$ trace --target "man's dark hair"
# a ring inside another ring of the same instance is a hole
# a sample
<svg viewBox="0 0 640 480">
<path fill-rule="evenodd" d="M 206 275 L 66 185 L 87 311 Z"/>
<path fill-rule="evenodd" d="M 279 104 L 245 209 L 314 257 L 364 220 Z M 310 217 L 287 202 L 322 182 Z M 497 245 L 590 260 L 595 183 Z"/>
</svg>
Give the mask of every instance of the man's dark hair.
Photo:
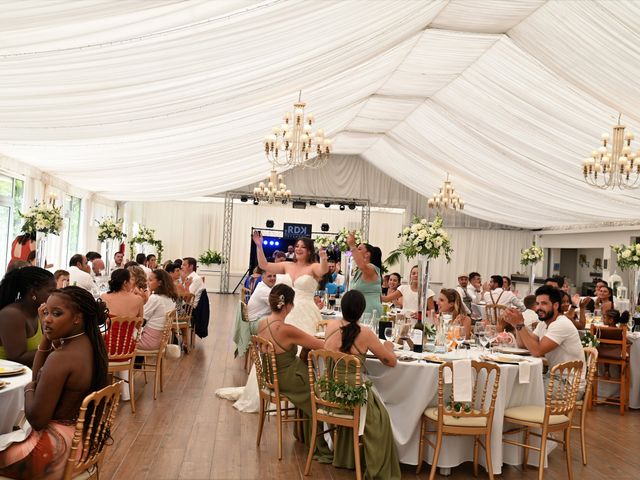
<svg viewBox="0 0 640 480">
<path fill-rule="evenodd" d="M 500 275 L 493 275 L 490 277 L 493 282 L 495 282 L 501 289 L 503 286 L 503 277 Z"/>
<path fill-rule="evenodd" d="M 140 265 L 145 265 L 146 261 L 146 255 L 143 253 L 138 253 L 136 256 L 136 262 Z"/>
<path fill-rule="evenodd" d="M 557 275 L 552 277 L 552 280 L 556 282 L 558 286 L 558 288 L 562 288 L 564 285 L 565 281 L 565 277 L 560 275 Z"/>
<path fill-rule="evenodd" d="M 562 299 L 562 291 L 555 287 L 548 285 L 544 285 L 540 287 L 535 291 L 536 297 L 540 295 L 547 295 L 552 303 L 558 303 L 560 306 Z"/>
<path fill-rule="evenodd" d="M 602 283 L 606 286 L 608 286 L 608 282 L 602 279 L 596 279 L 592 282 L 597 285 L 597 283 Z"/>
<path fill-rule="evenodd" d="M 69 261 L 69 267 L 77 266 L 78 263 L 82 264 L 83 255 L 81 254 L 76 254 L 72 256 Z"/>
<path fill-rule="evenodd" d="M 86 255 L 87 261 L 92 261 L 96 259 L 101 259 L 101 254 L 97 252 L 93 251 L 89 251 Z"/>
<path fill-rule="evenodd" d="M 193 271 L 195 272 L 197 268 L 197 262 L 195 258 L 191 257 L 184 257 L 183 259 L 183 263 L 187 263 L 191 266 L 193 267 Z"/>
<path fill-rule="evenodd" d="M 480 273 L 476 272 L 471 272 L 469 275 L 469 282 L 477 277 L 481 277 Z"/>
<path fill-rule="evenodd" d="M 536 304 L 536 296 L 534 295 L 529 295 L 525 297 L 524 296 L 523 302 L 526 308 L 529 309 L 534 309 L 534 308 Z"/>
<path fill-rule="evenodd" d="M 547 278 L 546 278 L 544 283 L 547 284 L 549 282 L 556 283 L 556 285 L 558 281 L 556 277 L 549 277 Z M 560 286 L 561 285 L 558 285 L 558 289 Z"/>
</svg>

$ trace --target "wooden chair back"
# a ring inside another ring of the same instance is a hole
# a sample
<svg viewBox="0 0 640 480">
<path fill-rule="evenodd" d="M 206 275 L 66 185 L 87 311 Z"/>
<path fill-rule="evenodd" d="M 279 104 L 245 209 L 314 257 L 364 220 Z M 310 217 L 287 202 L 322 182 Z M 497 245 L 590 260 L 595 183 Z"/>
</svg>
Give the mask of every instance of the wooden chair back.
<svg viewBox="0 0 640 480">
<path fill-rule="evenodd" d="M 63 480 L 69 480 L 86 471 L 91 475 L 97 475 L 109 445 L 112 443 L 111 430 L 119 403 L 122 380 L 87 396 L 82 403 L 71 445 L 70 452 L 63 475 Z"/>
<path fill-rule="evenodd" d="M 607 345 L 620 347 L 620 357 L 615 359 L 623 361 L 627 359 L 628 352 L 627 341 L 627 325 L 621 325 L 620 327 L 614 326 L 591 325 L 591 333 L 596 337 L 597 337 L 601 345 Z"/>
<path fill-rule="evenodd" d="M 438 418 L 442 419 L 444 415 L 453 415 L 460 418 L 487 417 L 486 425 L 490 427 L 492 423 L 500 378 L 500 367 L 494 363 L 471 360 L 472 372 L 472 399 L 468 407 L 460 405 L 460 409 L 455 408 L 457 404 L 454 399 L 453 388 L 445 388 L 445 376 L 450 373 L 449 377 L 453 379 L 453 362 L 447 362 L 440 365 L 438 375 Z"/>
<path fill-rule="evenodd" d="M 279 388 L 275 350 L 273 344 L 269 341 L 256 335 L 252 336 L 251 352 L 253 355 L 256 371 L 259 390 L 272 392 L 279 397 Z"/>
<path fill-rule="evenodd" d="M 325 320 L 323 319 L 318 322 L 316 329 L 317 332 L 324 332 L 326 331 L 326 327 L 334 320 Z"/>
<path fill-rule="evenodd" d="M 183 323 L 189 323 L 191 320 L 194 307 L 194 303 L 195 295 L 190 293 L 180 297 L 176 307 L 177 317 L 178 322 Z"/>
<path fill-rule="evenodd" d="M 585 357 L 585 365 L 586 371 L 585 378 L 586 380 L 584 398 L 584 403 L 585 405 L 590 401 L 591 393 L 592 395 L 593 381 L 594 377 L 597 372 L 597 368 L 598 350 L 594 347 L 584 347 L 583 350 Z"/>
<path fill-rule="evenodd" d="M 545 419 L 549 415 L 564 415 L 572 418 L 573 411 L 575 406 L 577 395 L 581 381 L 581 376 L 584 363 L 581 361 L 572 361 L 555 365 L 551 370 L 550 375 L 550 379 L 546 394 L 545 409 Z"/>
<path fill-rule="evenodd" d="M 244 287 L 241 287 L 240 299 L 246 304 L 248 303 L 252 292 L 248 289 L 243 286 Z"/>
<path fill-rule="evenodd" d="M 327 400 L 326 395 L 330 382 L 338 384 L 346 384 L 355 388 L 362 384 L 360 359 L 354 355 L 321 349 L 310 351 L 308 358 L 308 367 L 312 409 L 315 412 L 320 407 L 327 411 L 353 411 L 354 419 L 359 417 L 360 406 L 353 408 L 348 408 L 341 404 Z"/>
<path fill-rule="evenodd" d="M 172 328 L 176 326 L 177 320 L 177 314 L 175 309 L 168 312 L 165 317 L 165 324 L 162 331 L 162 336 L 160 345 L 158 350 L 161 357 L 163 355 L 167 345 L 171 336 Z"/>
<path fill-rule="evenodd" d="M 248 307 L 246 303 L 244 301 L 240 300 L 240 306 L 242 321 L 247 322 L 251 321 L 250 320 L 248 314 Z"/>
<path fill-rule="evenodd" d="M 110 362 L 121 362 L 131 359 L 135 354 L 136 347 L 143 321 L 143 319 L 138 317 L 112 317 L 110 327 L 104 337 L 105 344 L 108 356 Z"/>
</svg>

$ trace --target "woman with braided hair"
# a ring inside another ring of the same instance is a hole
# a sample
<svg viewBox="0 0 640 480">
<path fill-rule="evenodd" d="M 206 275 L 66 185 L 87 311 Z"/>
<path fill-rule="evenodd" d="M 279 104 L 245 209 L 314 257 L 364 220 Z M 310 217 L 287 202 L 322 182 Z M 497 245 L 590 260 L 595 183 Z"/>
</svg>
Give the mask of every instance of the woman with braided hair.
<svg viewBox="0 0 640 480">
<path fill-rule="evenodd" d="M 108 366 L 107 353 L 100 331 L 100 326 L 106 322 L 108 312 L 102 301 L 96 302 L 88 291 L 76 286 L 71 286 L 60 290 L 54 290 L 40 310 L 44 335 L 38 347 L 33 366 L 33 381 L 25 386 L 25 416 L 34 430 L 23 442 L 15 443 L 0 453 L 0 474 L 11 478 L 30 479 L 60 478 L 68 458 L 79 410 L 85 396 L 106 386 Z"/>
<path fill-rule="evenodd" d="M 38 267 L 25 267 L 8 272 L 0 283 L 0 358 L 17 362 L 32 367 L 37 348 L 42 338 L 43 334 L 38 318 L 38 309 L 46 300 L 49 295 L 56 287 L 54 277 L 50 272 Z"/>
</svg>

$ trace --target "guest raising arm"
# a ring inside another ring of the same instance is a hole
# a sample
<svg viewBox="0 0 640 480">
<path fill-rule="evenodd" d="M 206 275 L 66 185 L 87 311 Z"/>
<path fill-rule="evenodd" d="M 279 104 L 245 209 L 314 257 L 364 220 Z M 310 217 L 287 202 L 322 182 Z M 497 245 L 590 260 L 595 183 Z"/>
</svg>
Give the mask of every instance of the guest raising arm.
<svg viewBox="0 0 640 480">
<path fill-rule="evenodd" d="M 382 291 L 381 286 L 381 280 L 382 254 L 380 249 L 369 244 L 363 243 L 356 245 L 354 233 L 350 231 L 346 241 L 351 251 L 352 255 L 357 267 L 353 275 L 353 280 L 351 288 L 362 292 L 366 300 L 366 304 L 365 313 L 372 313 L 375 309 L 380 316 L 382 312 L 381 295 Z"/>
<path fill-rule="evenodd" d="M 279 274 L 289 274 L 293 282 L 302 275 L 306 274 L 310 274 L 317 280 L 323 277 L 329 270 L 327 259 L 327 254 L 325 249 L 320 249 L 319 252 L 320 263 L 315 262 L 315 252 L 312 239 L 304 237 L 298 239 L 295 245 L 294 252 L 295 257 L 293 262 L 268 262 L 264 253 L 262 245 L 262 237 L 261 232 L 257 230 L 253 232 L 252 238 L 256 246 L 258 265 L 263 271 Z"/>
</svg>

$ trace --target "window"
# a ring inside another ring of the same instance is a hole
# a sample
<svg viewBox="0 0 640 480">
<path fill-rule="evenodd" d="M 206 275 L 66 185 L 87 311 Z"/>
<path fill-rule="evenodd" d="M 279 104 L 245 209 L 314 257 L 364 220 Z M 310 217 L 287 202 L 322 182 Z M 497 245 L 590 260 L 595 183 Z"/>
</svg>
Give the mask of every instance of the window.
<svg viewBox="0 0 640 480">
<path fill-rule="evenodd" d="M 68 219 L 67 232 L 68 230 L 67 247 L 67 256 L 66 260 L 70 259 L 74 254 L 78 253 L 79 236 L 80 230 L 81 208 L 81 198 L 66 195 L 65 198 L 65 207 L 64 209 L 67 214 Z M 66 265 L 66 261 L 63 263 Z"/>
<path fill-rule="evenodd" d="M 21 233 L 22 219 L 18 213 L 22 208 L 22 204 L 24 196 L 24 180 L 14 178 L 0 173 L 0 272 L 3 276 L 11 256 L 11 246 L 13 239 Z"/>
</svg>

